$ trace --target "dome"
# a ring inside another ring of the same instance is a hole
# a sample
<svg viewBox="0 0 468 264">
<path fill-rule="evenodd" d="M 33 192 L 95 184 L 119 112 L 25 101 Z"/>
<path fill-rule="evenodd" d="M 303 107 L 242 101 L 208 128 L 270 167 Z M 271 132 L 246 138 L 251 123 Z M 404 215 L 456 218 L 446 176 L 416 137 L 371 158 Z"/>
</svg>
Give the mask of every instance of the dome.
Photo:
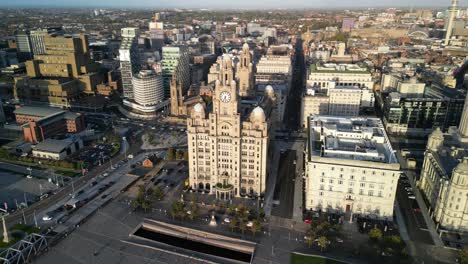
<svg viewBox="0 0 468 264">
<path fill-rule="evenodd" d="M 195 113 L 204 114 L 204 106 L 200 103 L 198 103 L 194 106 L 193 111 Z"/>
<path fill-rule="evenodd" d="M 266 120 L 266 117 L 263 109 L 259 106 L 255 107 L 257 108 L 254 108 L 250 115 L 250 121 L 258 121 L 262 122 Z"/>
<path fill-rule="evenodd" d="M 430 135 L 430 137 L 437 138 L 442 138 L 442 140 L 444 136 L 442 131 L 441 131 L 440 127 L 437 127 Z"/>
<path fill-rule="evenodd" d="M 273 97 L 275 93 L 273 87 L 271 85 L 267 85 L 265 89 L 265 94 L 271 97 L 272 95 Z"/>
</svg>

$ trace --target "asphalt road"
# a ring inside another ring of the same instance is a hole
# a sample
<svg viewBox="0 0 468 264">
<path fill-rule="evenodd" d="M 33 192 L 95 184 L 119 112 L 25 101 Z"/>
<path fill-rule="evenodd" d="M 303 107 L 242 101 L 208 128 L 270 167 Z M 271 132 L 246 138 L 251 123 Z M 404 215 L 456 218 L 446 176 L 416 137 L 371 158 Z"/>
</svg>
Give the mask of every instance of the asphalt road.
<svg viewBox="0 0 468 264">
<path fill-rule="evenodd" d="M 275 200 L 279 200 L 280 204 L 274 207 L 273 206 L 272 215 L 290 219 L 293 215 L 294 202 L 295 176 L 295 166 L 293 163 L 296 157 L 296 150 L 288 150 L 281 154 L 278 172 L 278 176 L 273 199 Z"/>
<path fill-rule="evenodd" d="M 285 112 L 285 120 L 287 128 L 293 130 L 298 130 L 301 126 L 300 118 L 301 108 L 301 98 L 304 86 L 305 70 L 305 66 L 303 53 L 302 46 L 302 40 L 299 39 L 296 43 L 295 50 L 296 51 L 295 64 L 293 68 L 292 85 L 288 97 L 287 102 L 287 106 Z"/>
<path fill-rule="evenodd" d="M 23 215 L 28 219 L 33 219 L 35 212 L 41 211 L 48 208 L 53 205 L 60 201 L 68 195 L 74 190 L 71 185 L 65 187 L 59 191 L 54 195 L 48 198 L 38 202 L 21 211 L 17 211 L 11 214 L 6 217 L 7 226 L 11 226 L 22 221 Z M 105 164 L 96 168 L 84 176 L 74 181 L 74 188 L 77 189 L 81 188 L 84 185 L 91 179 L 109 169 L 110 163 Z M 132 153 L 136 153 L 140 148 L 140 144 L 134 144 L 125 152 L 128 154 Z M 125 154 L 122 153 L 112 159 L 114 164 L 125 158 Z"/>
<path fill-rule="evenodd" d="M 401 183 L 399 183 L 397 188 L 397 192 L 396 197 L 406 223 L 408 232 L 410 237 L 412 241 L 425 244 L 434 245 L 432 238 L 428 230 L 427 231 L 427 226 L 421 213 L 422 212 L 417 212 L 416 208 L 420 208 L 415 199 L 409 199 L 406 191 Z"/>
</svg>

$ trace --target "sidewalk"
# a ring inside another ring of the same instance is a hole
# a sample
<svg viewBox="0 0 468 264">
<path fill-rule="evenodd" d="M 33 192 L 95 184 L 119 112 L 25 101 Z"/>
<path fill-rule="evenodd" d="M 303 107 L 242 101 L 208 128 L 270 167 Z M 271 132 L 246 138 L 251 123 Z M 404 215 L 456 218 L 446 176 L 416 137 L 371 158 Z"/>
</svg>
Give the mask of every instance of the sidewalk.
<svg viewBox="0 0 468 264">
<path fill-rule="evenodd" d="M 302 175 L 303 173 L 303 163 L 304 149 L 302 143 L 295 142 L 292 149 L 296 149 L 297 156 L 296 157 L 296 174 L 294 192 L 294 198 L 293 219 L 298 222 L 302 221 L 303 217 L 303 212 L 302 208 L 303 204 L 303 185 L 304 183 Z"/>
</svg>

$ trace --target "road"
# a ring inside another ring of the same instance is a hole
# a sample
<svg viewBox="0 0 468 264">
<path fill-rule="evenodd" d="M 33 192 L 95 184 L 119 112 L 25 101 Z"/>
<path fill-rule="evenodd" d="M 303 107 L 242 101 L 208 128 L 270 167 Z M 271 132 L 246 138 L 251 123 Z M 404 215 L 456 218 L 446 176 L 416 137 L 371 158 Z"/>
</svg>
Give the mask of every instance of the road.
<svg viewBox="0 0 468 264">
<path fill-rule="evenodd" d="M 287 100 L 287 106 L 285 111 L 286 123 L 286 127 L 291 130 L 298 130 L 301 126 L 300 116 L 301 110 L 301 98 L 303 91 L 304 87 L 305 73 L 305 67 L 304 56 L 302 48 L 302 40 L 298 39 L 295 46 L 295 64 L 293 68 L 292 84 L 289 93 Z"/>
<path fill-rule="evenodd" d="M 44 210 L 56 204 L 61 200 L 68 196 L 73 190 L 73 188 L 78 189 L 87 184 L 89 180 L 104 172 L 110 168 L 110 162 L 103 165 L 94 169 L 84 176 L 74 180 L 73 184 L 65 187 L 52 196 L 36 203 L 23 210 L 10 214 L 6 218 L 7 225 L 10 226 L 23 221 L 23 216 L 27 219 L 33 219 L 35 212 L 39 212 Z M 133 144 L 126 152 L 127 154 L 134 153 L 138 152 L 140 148 L 140 144 Z M 115 164 L 121 160 L 125 158 L 125 152 L 120 151 L 122 152 L 113 159 L 112 163 Z"/>
<path fill-rule="evenodd" d="M 281 203 L 272 209 L 272 215 L 281 217 L 286 218 L 292 218 L 293 214 L 295 178 L 295 166 L 294 162 L 296 157 L 296 150 L 287 150 L 283 153 L 281 153 L 279 165 L 278 170 L 278 174 L 277 181 L 274 194 L 273 199 Z"/>
</svg>

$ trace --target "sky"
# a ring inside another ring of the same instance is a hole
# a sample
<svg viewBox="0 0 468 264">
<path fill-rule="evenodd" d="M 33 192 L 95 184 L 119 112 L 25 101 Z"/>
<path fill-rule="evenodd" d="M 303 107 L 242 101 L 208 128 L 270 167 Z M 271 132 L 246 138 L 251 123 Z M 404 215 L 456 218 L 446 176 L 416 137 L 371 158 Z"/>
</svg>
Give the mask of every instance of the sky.
<svg viewBox="0 0 468 264">
<path fill-rule="evenodd" d="M 421 6 L 430 7 L 445 7 L 450 5 L 451 0 L 326 0 L 233 0 L 138 0 L 44 0 L 0 0 L 0 6 L 9 7 L 100 7 L 115 8 L 130 7 L 139 8 L 143 7 L 158 8 L 214 8 L 219 9 L 224 8 L 228 9 L 233 8 L 260 8 L 264 9 L 273 8 L 340 8 L 342 9 L 356 7 L 417 7 Z M 464 0 L 458 2 L 464 3 Z"/>
</svg>

